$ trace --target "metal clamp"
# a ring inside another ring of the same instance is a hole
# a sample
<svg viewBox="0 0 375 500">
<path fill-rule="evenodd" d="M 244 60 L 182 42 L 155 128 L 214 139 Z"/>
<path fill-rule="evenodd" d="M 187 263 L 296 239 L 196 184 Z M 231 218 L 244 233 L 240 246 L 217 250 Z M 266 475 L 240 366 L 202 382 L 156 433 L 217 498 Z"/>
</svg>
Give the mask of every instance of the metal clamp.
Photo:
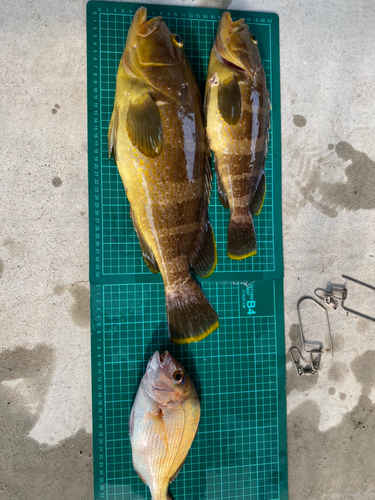
<svg viewBox="0 0 375 500">
<path fill-rule="evenodd" d="M 342 305 L 343 309 L 347 311 L 357 315 L 368 320 L 373 321 L 375 322 L 375 317 L 372 317 L 360 312 L 347 307 L 347 306 L 343 305 L 346 298 L 342 301 Z M 350 277 L 346 275 L 342 275 L 342 278 L 346 279 L 368 288 L 374 291 L 375 291 L 375 287 L 371 285 L 365 283 L 359 280 Z"/>
<path fill-rule="evenodd" d="M 322 300 L 329 306 L 336 310 L 338 306 L 339 301 L 344 301 L 347 296 L 347 291 L 344 285 L 330 285 L 329 289 L 317 288 L 314 291 L 315 296 Z M 318 291 L 323 293 L 321 295 Z"/>
<path fill-rule="evenodd" d="M 306 342 L 310 344 L 315 344 L 319 345 L 319 349 L 314 349 L 308 350 L 305 346 L 306 343 L 303 331 L 301 316 L 300 311 L 300 304 L 305 300 L 311 300 L 320 308 L 324 310 L 326 318 L 327 328 L 330 347 L 331 355 L 333 358 L 333 349 L 332 342 L 330 325 L 329 320 L 327 309 L 313 297 L 307 295 L 300 298 L 297 303 L 297 309 L 299 325 L 300 332 L 303 351 L 304 350 L 309 353 L 313 353 L 322 352 L 323 344 L 319 342 L 313 341 Z"/>
<path fill-rule="evenodd" d="M 315 362 L 314 361 L 312 352 L 309 353 L 310 359 L 310 366 L 302 365 L 300 361 L 301 359 L 305 361 L 307 359 L 303 357 L 300 351 L 296 346 L 292 346 L 289 351 L 293 364 L 296 370 L 298 376 L 307 375 L 315 375 L 319 370 L 321 356 L 321 352 L 316 353 Z M 293 350 L 296 350 L 299 356 L 297 359 L 293 354 Z"/>
<path fill-rule="evenodd" d="M 375 322 L 375 318 L 368 315 L 345 306 L 345 301 L 347 298 L 347 290 L 345 285 L 330 285 L 327 289 L 320 288 L 316 288 L 314 291 L 315 296 L 317 297 L 335 310 L 336 310 L 338 306 L 338 302 L 341 301 L 342 308 L 346 311 L 354 314 L 371 321 Z M 354 278 L 352 278 L 346 275 L 342 275 L 342 278 L 356 283 L 370 289 L 371 290 L 375 291 L 375 287 Z"/>
</svg>

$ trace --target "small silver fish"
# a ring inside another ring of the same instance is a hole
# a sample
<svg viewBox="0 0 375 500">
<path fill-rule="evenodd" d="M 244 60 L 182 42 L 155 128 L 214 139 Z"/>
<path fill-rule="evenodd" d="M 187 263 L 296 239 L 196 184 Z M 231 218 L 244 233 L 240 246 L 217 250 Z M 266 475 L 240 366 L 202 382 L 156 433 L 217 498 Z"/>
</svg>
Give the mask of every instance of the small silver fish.
<svg viewBox="0 0 375 500">
<path fill-rule="evenodd" d="M 133 466 L 141 479 L 149 487 L 153 500 L 170 500 L 168 493 L 168 486 L 176 478 L 182 467 L 197 431 L 200 417 L 200 403 L 194 386 L 189 376 L 182 365 L 167 351 L 160 355 L 157 350 L 148 363 L 145 374 L 142 379 L 130 414 L 129 427 L 132 451 Z"/>
</svg>

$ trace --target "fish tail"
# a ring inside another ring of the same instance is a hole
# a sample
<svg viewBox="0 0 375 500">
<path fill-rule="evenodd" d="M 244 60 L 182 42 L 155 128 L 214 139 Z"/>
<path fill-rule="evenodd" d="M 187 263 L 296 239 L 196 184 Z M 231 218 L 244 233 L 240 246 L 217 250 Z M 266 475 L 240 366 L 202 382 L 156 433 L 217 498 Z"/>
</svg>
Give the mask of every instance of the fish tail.
<svg viewBox="0 0 375 500">
<path fill-rule="evenodd" d="M 252 216 L 250 212 L 239 215 L 231 212 L 228 229 L 227 252 L 230 259 L 237 260 L 241 260 L 257 254 L 257 246 L 255 230 Z"/>
<path fill-rule="evenodd" d="M 166 302 L 169 332 L 170 337 L 172 342 L 178 344 L 187 344 L 193 342 L 197 342 L 203 339 L 219 327 L 219 323 L 218 316 L 205 296 L 198 283 L 190 275 L 180 283 L 170 285 L 166 287 Z"/>
</svg>

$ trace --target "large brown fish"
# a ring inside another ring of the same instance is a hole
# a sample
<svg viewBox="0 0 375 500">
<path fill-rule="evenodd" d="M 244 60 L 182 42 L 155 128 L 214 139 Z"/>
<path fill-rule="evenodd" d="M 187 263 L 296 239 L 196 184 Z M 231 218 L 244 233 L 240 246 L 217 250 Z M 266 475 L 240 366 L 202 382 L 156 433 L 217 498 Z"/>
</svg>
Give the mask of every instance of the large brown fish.
<svg viewBox="0 0 375 500">
<path fill-rule="evenodd" d="M 172 342 L 182 344 L 203 339 L 218 327 L 218 317 L 199 286 L 191 276 L 190 267 L 198 276 L 205 277 L 213 272 L 217 260 L 215 239 L 208 216 L 211 176 L 208 147 L 203 122 L 203 115 L 199 90 L 191 69 L 182 49 L 183 41 L 177 34 L 173 36 L 160 16 L 147 21 L 147 9 L 141 6 L 136 12 L 127 36 L 126 46 L 118 68 L 114 108 L 109 129 L 109 155 L 113 152 L 131 207 L 131 217 L 138 236 L 144 261 L 153 273 L 160 271 L 164 281 L 169 331 Z"/>
<path fill-rule="evenodd" d="M 139 476 L 150 488 L 152 500 L 164 500 L 169 499 L 168 490 L 169 483 L 175 479 L 182 467 L 197 431 L 200 417 L 200 405 L 196 391 L 190 378 L 181 364 L 167 351 L 160 355 L 157 350 L 148 363 L 145 375 L 142 379 L 132 408 L 129 423 L 133 465 Z"/>
<path fill-rule="evenodd" d="M 221 18 L 214 45 L 211 52 L 207 76 L 205 102 L 205 111 L 209 144 L 215 156 L 215 167 L 219 197 L 223 206 L 230 209 L 230 218 L 228 230 L 227 253 L 231 259 L 240 260 L 258 253 L 252 214 L 259 215 L 265 198 L 266 184 L 264 169 L 268 146 L 270 117 L 270 101 L 265 75 L 257 45 L 257 39 L 250 32 L 243 19 L 233 22 L 229 12 L 224 12 Z"/>
</svg>

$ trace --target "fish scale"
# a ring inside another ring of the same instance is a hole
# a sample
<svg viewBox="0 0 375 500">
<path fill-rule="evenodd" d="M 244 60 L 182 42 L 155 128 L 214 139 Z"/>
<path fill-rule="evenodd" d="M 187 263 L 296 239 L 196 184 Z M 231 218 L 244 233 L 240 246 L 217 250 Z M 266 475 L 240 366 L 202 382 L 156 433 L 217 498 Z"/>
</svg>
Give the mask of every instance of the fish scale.
<svg viewBox="0 0 375 500">
<path fill-rule="evenodd" d="M 90 211 L 90 272 L 91 294 L 94 481 L 95 499 L 151 498 L 149 492 L 133 469 L 127 423 L 141 375 L 154 350 L 167 348 L 186 368 L 194 380 L 201 400 L 201 419 L 197 435 L 182 470 L 170 487 L 174 499 L 247 500 L 287 500 L 287 466 L 283 298 L 283 273 L 281 215 L 281 152 L 279 82 L 279 36 L 278 19 L 275 14 L 231 10 L 233 17 L 244 17 L 258 40 L 272 103 L 269 149 L 266 162 L 267 192 L 262 211 L 255 221 L 259 254 L 243 261 L 231 261 L 226 254 L 226 236 L 229 214 L 220 203 L 213 174 L 209 213 L 216 237 L 218 262 L 214 274 L 198 282 L 220 316 L 220 328 L 205 340 L 188 346 L 174 346 L 167 339 L 164 290 L 160 275 L 152 274 L 143 261 L 130 216 L 130 209 L 116 165 L 107 156 L 107 133 L 113 107 L 117 68 L 125 45 L 127 30 L 139 4 L 98 1 L 87 3 L 89 195 Z M 171 31 L 180 35 L 202 93 L 204 92 L 208 60 L 222 10 L 214 9 L 147 5 L 149 17 L 161 14 Z"/>
</svg>

